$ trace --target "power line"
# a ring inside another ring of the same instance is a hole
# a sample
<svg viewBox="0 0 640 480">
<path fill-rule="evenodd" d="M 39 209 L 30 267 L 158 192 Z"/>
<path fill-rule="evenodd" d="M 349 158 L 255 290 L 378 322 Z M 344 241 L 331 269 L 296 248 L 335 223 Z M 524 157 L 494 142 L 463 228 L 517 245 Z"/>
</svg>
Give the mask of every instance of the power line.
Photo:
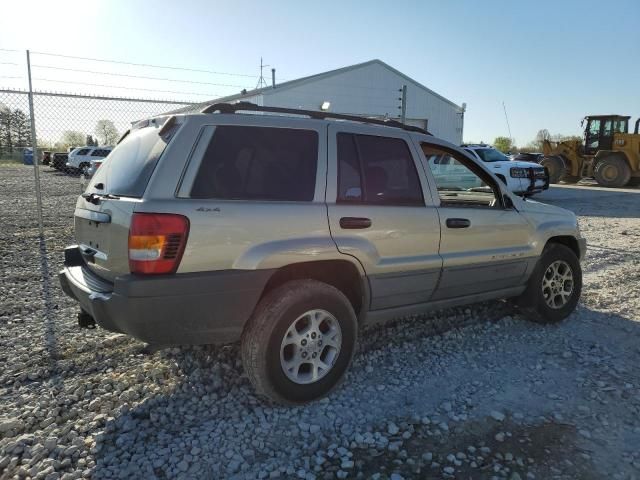
<svg viewBox="0 0 640 480">
<path fill-rule="evenodd" d="M 0 64 L 7 65 L 18 65 L 18 63 L 12 62 L 0 62 Z"/>
<path fill-rule="evenodd" d="M 83 73 L 87 73 L 112 76 L 153 80 L 167 81 L 171 82 L 184 83 L 219 86 L 224 87 L 247 88 L 243 85 L 223 84 L 207 82 L 203 82 L 188 80 L 181 80 L 157 77 L 153 77 L 136 75 L 97 71 L 77 69 L 44 65 L 35 65 L 31 65 L 40 68 L 68 71 Z"/>
<path fill-rule="evenodd" d="M 57 80 L 42 78 L 34 78 L 34 80 L 52 82 L 57 83 L 70 84 L 90 86 L 94 86 L 119 89 L 154 92 L 169 93 L 189 95 L 207 96 L 213 98 L 223 95 L 216 93 L 199 93 L 179 91 L 152 89 L 130 87 L 118 86 L 103 84 L 80 82 Z"/>
<path fill-rule="evenodd" d="M 235 76 L 252 78 L 256 78 L 256 75 L 214 71 L 199 69 L 194 69 L 183 67 L 166 66 L 151 64 L 138 63 L 114 60 L 100 59 L 87 57 L 83 57 L 42 52 L 30 52 L 41 55 L 83 60 L 107 63 L 115 63 L 127 65 L 155 68 L 176 70 L 221 75 Z"/>
</svg>

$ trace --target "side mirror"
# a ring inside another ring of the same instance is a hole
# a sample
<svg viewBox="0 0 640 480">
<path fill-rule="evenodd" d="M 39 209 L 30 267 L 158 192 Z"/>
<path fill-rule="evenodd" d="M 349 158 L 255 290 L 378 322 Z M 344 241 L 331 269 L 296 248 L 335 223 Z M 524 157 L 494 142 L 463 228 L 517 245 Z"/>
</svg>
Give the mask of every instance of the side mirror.
<svg viewBox="0 0 640 480">
<path fill-rule="evenodd" d="M 506 194 L 503 194 L 503 204 L 505 208 L 510 209 L 514 208 L 514 205 L 512 200 L 510 196 Z"/>
</svg>

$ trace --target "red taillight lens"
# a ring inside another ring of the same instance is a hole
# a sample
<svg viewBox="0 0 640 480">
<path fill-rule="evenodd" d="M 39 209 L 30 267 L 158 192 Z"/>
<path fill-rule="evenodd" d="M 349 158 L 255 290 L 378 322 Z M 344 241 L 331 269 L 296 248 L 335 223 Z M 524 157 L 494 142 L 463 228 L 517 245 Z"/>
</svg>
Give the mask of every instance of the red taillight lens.
<svg viewBox="0 0 640 480">
<path fill-rule="evenodd" d="M 187 240 L 189 229 L 189 222 L 187 218 L 181 215 L 171 214 L 135 213 L 132 218 L 128 241 L 129 255 L 129 264 L 131 273 L 140 274 L 161 274 L 174 273 L 179 266 Z"/>
</svg>

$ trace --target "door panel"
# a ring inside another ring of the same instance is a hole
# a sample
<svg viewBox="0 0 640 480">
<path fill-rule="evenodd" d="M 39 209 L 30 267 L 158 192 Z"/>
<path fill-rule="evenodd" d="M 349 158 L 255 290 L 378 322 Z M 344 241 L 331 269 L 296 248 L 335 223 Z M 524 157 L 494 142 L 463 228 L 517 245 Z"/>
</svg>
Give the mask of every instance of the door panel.
<svg viewBox="0 0 640 480">
<path fill-rule="evenodd" d="M 443 272 L 439 287 L 433 299 L 442 299 L 500 289 L 518 285 L 522 283 L 533 253 L 533 248 L 529 243 L 531 228 L 527 221 L 515 210 L 510 210 L 483 208 L 445 207 L 439 209 L 442 222 L 442 235 L 440 251 L 443 261 Z M 446 224 L 447 218 L 467 218 L 471 225 L 467 228 L 448 228 Z"/>
<path fill-rule="evenodd" d="M 526 277 L 526 273 L 531 264 L 533 247 L 529 244 L 533 227 L 514 209 L 503 208 L 501 187 L 479 162 L 475 163 L 457 150 L 435 144 L 421 143 L 421 159 L 429 176 L 431 174 L 438 189 L 440 204 L 438 208 L 441 227 L 440 253 L 443 263 L 443 269 L 439 284 L 432 300 L 440 300 L 496 290 L 520 285 Z M 435 175 L 435 165 L 455 160 L 460 169 L 466 170 L 465 181 L 458 184 L 450 178 L 444 180 Z M 475 182 L 469 182 L 467 177 L 475 177 Z"/>
<path fill-rule="evenodd" d="M 366 148 L 354 149 L 357 163 L 350 172 L 345 171 L 350 167 L 343 162 L 339 178 L 337 134 L 372 136 L 380 135 L 380 129 L 368 126 L 352 125 L 338 126 L 329 126 L 327 202 L 329 221 L 332 236 L 340 252 L 353 256 L 361 263 L 370 280 L 372 310 L 425 302 L 430 299 L 439 279 L 442 261 L 438 252 L 440 236 L 440 224 L 437 211 L 432 204 L 424 172 L 415 161 L 417 154 L 404 131 L 390 132 L 385 128 L 384 137 L 402 141 L 408 150 L 406 165 L 400 169 L 408 175 L 417 176 L 419 185 L 412 185 L 421 191 L 425 200 L 408 205 L 395 205 L 402 202 L 403 195 L 397 194 L 404 181 L 392 172 L 387 171 L 386 179 L 381 180 L 380 165 L 384 165 L 384 160 Z M 345 218 L 356 218 L 361 220 L 359 228 L 352 228 Z M 378 196 L 374 203 L 368 201 L 365 195 Z M 340 146 L 341 158 L 346 156 L 345 147 Z M 345 184 L 345 177 L 356 183 L 352 185 Z M 362 162 L 360 154 L 369 155 Z M 367 166 L 375 165 L 366 171 Z"/>
</svg>

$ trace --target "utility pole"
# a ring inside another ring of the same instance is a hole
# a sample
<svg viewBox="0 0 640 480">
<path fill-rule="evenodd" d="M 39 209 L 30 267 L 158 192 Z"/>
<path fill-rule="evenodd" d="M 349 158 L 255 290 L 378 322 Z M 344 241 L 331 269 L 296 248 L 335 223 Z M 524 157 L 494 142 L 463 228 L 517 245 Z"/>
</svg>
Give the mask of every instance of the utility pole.
<svg viewBox="0 0 640 480">
<path fill-rule="evenodd" d="M 402 124 L 405 124 L 406 120 L 406 104 L 407 86 L 403 85 L 401 89 L 397 90 L 401 92 L 401 96 L 397 99 L 401 101 L 401 105 L 398 107 L 401 111 L 400 120 Z"/>
<path fill-rule="evenodd" d="M 272 77 L 272 88 L 276 89 L 276 75 L 275 77 L 276 72 L 275 68 L 273 68 L 271 69 Z"/>
<path fill-rule="evenodd" d="M 36 197 L 37 199 L 37 213 L 39 232 L 41 241 L 44 241 L 44 234 L 42 210 L 42 201 L 40 185 L 39 166 L 35 123 L 34 108 L 32 83 L 30 57 L 30 51 L 26 49 L 28 75 L 29 91 L 28 97 L 29 101 L 31 136 L 33 156 L 32 156 L 34 171 Z"/>
<path fill-rule="evenodd" d="M 261 56 L 260 63 L 260 77 L 256 86 L 256 90 L 263 87 L 267 87 L 267 83 L 263 75 L 263 69 L 269 66 L 270 65 L 267 65 L 263 64 L 263 59 Z"/>
</svg>

